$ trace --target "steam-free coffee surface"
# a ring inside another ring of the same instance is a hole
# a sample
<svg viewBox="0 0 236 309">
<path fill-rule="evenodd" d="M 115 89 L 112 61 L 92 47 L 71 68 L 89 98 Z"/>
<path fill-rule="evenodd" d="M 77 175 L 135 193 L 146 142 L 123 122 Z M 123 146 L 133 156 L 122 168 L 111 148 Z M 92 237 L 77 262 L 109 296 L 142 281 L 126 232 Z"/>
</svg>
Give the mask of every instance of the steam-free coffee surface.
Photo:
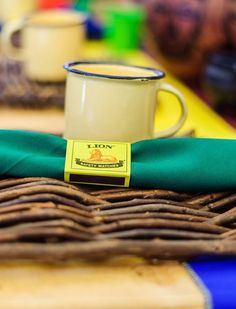
<svg viewBox="0 0 236 309">
<path fill-rule="evenodd" d="M 139 77 L 147 77 L 156 76 L 158 75 L 154 72 L 147 69 L 143 69 L 134 67 L 130 67 L 123 65 L 114 65 L 108 64 L 110 65 L 102 64 L 78 64 L 74 66 L 73 65 L 73 69 L 76 69 L 80 71 L 96 74 L 106 75 L 115 76 Z"/>
</svg>

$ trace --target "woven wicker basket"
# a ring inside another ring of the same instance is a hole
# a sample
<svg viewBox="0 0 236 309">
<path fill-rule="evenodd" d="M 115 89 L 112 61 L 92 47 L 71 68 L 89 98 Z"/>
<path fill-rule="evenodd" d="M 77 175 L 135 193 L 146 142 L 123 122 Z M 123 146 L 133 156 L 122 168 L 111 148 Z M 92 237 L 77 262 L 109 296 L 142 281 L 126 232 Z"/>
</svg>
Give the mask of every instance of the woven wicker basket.
<svg viewBox="0 0 236 309">
<path fill-rule="evenodd" d="M 150 259 L 177 259 L 182 260 L 201 255 L 236 255 L 236 210 L 235 206 L 236 194 L 232 192 L 221 192 L 209 194 L 192 194 L 175 192 L 164 190 L 146 190 L 111 188 L 104 188 L 85 186 L 75 186 L 54 179 L 42 178 L 20 178 L 0 181 L 0 259 L 17 259 L 53 261 L 85 258 L 89 259 L 106 258 L 121 255 L 133 255 Z"/>
<path fill-rule="evenodd" d="M 0 104 L 3 105 L 3 104 L 18 107 L 23 107 L 30 108 L 34 107 L 39 108 L 55 107 L 64 108 L 64 102 L 65 84 L 64 82 L 58 83 L 54 83 L 50 82 L 46 83 L 42 83 L 28 80 L 24 75 L 23 66 L 22 62 L 11 60 L 7 58 L 2 56 L 0 59 Z"/>
</svg>

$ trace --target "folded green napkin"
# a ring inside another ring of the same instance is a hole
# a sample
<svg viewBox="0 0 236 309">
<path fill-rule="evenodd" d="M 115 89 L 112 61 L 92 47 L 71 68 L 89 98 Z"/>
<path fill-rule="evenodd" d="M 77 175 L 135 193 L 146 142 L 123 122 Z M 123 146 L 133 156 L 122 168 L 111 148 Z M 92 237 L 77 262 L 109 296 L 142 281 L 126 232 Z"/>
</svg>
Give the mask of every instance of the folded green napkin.
<svg viewBox="0 0 236 309">
<path fill-rule="evenodd" d="M 131 178 L 130 187 L 159 188 L 174 190 L 189 191 L 201 191 L 236 190 L 236 140 L 216 139 L 186 138 L 171 138 L 167 139 L 154 139 L 137 142 L 131 145 Z M 0 130 L 0 177 L 30 177 L 35 176 L 50 177 L 58 179 L 64 179 L 64 170 L 66 147 L 66 140 L 57 136 L 39 133 L 13 130 Z"/>
</svg>

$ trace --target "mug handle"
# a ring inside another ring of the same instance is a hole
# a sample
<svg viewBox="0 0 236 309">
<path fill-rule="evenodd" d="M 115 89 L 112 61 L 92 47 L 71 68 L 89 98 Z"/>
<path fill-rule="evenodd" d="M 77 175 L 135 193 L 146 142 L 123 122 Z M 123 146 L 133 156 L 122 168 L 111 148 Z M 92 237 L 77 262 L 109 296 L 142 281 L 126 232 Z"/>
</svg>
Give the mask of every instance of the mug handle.
<svg viewBox="0 0 236 309">
<path fill-rule="evenodd" d="M 13 20 L 8 22 L 4 24 L 1 37 L 2 41 L 2 47 L 3 53 L 7 56 L 16 60 L 23 60 L 23 50 L 21 47 L 17 47 L 13 45 L 12 41 L 12 37 L 17 31 L 21 31 L 23 29 L 25 20 L 24 18 L 18 18 L 20 19 Z"/>
<path fill-rule="evenodd" d="M 186 102 L 182 94 L 175 88 L 169 84 L 165 83 L 160 83 L 162 84 L 159 84 L 157 91 L 164 91 L 172 94 L 176 96 L 181 107 L 181 114 L 176 124 L 167 129 L 165 129 L 159 132 L 154 132 L 154 137 L 157 138 L 161 138 L 173 136 L 183 125 L 187 117 L 188 110 Z"/>
</svg>

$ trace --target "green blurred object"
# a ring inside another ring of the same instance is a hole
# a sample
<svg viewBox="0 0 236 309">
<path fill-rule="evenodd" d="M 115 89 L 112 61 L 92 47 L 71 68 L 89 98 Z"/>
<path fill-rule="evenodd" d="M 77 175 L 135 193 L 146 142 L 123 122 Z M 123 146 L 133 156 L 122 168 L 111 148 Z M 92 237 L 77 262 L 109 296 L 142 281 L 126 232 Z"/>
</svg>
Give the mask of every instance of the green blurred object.
<svg viewBox="0 0 236 309">
<path fill-rule="evenodd" d="M 165 189 L 183 191 L 208 192 L 236 190 L 236 140 L 197 138 L 167 138 L 165 139 L 153 139 L 141 141 L 131 144 L 131 172 L 130 187 Z M 0 174 L 1 178 L 17 177 L 49 177 L 63 180 L 64 174 L 66 147 L 67 143 L 65 139 L 52 135 L 33 132 L 10 130 L 0 130 Z"/>
<path fill-rule="evenodd" d="M 133 50 L 139 49 L 144 33 L 144 28 L 145 12 L 143 8 L 138 5 L 127 4 L 125 5 L 112 5 L 107 7 L 105 11 L 105 19 L 104 36 L 109 48 L 118 53 Z"/>
<path fill-rule="evenodd" d="M 74 9 L 80 11 L 85 12 L 89 12 L 91 7 L 91 0 L 74 0 L 74 4 L 73 5 Z"/>
</svg>

